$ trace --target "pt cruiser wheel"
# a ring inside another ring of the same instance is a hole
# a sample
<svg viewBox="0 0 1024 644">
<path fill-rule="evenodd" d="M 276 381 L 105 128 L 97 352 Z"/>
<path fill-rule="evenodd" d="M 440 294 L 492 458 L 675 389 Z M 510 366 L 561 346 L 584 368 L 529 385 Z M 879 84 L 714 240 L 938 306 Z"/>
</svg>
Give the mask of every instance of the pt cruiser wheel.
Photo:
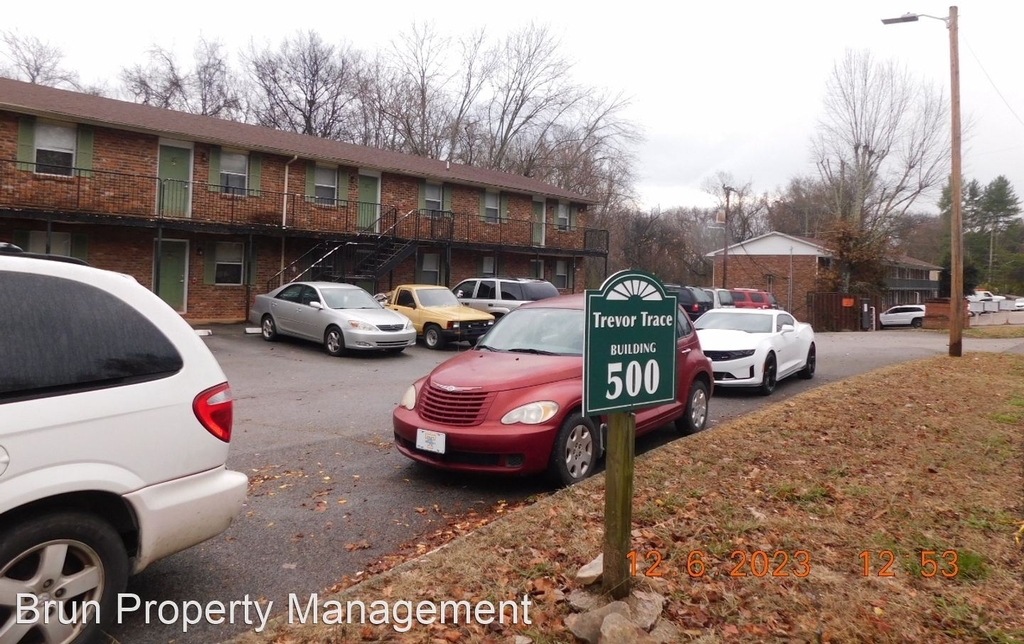
<svg viewBox="0 0 1024 644">
<path fill-rule="evenodd" d="M 593 472 L 598 458 L 596 431 L 593 421 L 579 413 L 574 413 L 565 420 L 556 436 L 549 464 L 549 473 L 556 482 L 564 486 L 571 485 L 590 476 Z"/>
</svg>

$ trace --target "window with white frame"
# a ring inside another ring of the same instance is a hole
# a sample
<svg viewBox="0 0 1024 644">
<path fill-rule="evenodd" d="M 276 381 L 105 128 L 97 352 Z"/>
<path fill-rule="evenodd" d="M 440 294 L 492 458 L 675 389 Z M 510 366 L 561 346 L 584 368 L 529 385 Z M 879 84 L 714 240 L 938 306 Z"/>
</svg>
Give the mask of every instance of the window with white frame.
<svg viewBox="0 0 1024 644">
<path fill-rule="evenodd" d="M 242 153 L 222 152 L 220 160 L 220 183 L 222 187 L 222 192 L 229 194 L 242 195 L 246 194 L 248 167 L 248 156 Z"/>
<path fill-rule="evenodd" d="M 499 194 L 496 192 L 485 192 L 485 223 L 497 223 L 499 220 Z"/>
<path fill-rule="evenodd" d="M 66 233 L 52 232 L 50 239 L 50 247 L 49 254 L 65 256 L 71 256 L 71 233 Z M 29 236 L 28 252 L 42 254 L 47 253 L 46 246 L 46 241 L 47 233 L 44 231 L 30 231 Z"/>
<path fill-rule="evenodd" d="M 532 278 L 539 279 L 544 279 L 544 261 L 539 259 L 530 259 L 530 274 Z"/>
<path fill-rule="evenodd" d="M 216 242 L 215 247 L 215 283 L 238 285 L 242 284 L 244 256 L 242 242 Z"/>
<path fill-rule="evenodd" d="M 492 277 L 496 275 L 496 258 L 493 256 L 484 256 L 482 259 L 481 275 L 485 277 Z"/>
<path fill-rule="evenodd" d="M 560 289 L 565 289 L 569 288 L 569 274 L 570 266 L 567 260 L 557 260 L 556 263 L 553 284 Z"/>
<path fill-rule="evenodd" d="M 421 272 L 421 282 L 435 285 L 440 283 L 440 255 L 437 253 L 426 253 L 422 255 Z"/>
<path fill-rule="evenodd" d="M 315 170 L 315 190 L 316 204 L 335 206 L 337 195 L 337 170 L 333 167 L 320 166 L 318 165 Z"/>
<path fill-rule="evenodd" d="M 36 122 L 34 134 L 36 173 L 67 176 L 72 176 L 75 158 L 77 132 L 75 126 Z"/>
<path fill-rule="evenodd" d="M 569 219 L 569 206 L 565 203 L 559 203 L 558 205 L 556 217 L 556 226 L 558 230 L 565 231 L 569 229 L 570 220 Z"/>
<path fill-rule="evenodd" d="M 424 187 L 424 205 L 428 215 L 435 216 L 439 214 L 442 209 L 442 185 L 427 183 Z"/>
</svg>

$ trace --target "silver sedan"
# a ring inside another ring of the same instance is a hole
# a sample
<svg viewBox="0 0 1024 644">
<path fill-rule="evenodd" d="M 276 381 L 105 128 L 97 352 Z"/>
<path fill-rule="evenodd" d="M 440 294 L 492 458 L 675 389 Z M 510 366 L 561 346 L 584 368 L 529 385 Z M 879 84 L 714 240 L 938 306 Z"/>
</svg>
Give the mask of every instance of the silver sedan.
<svg viewBox="0 0 1024 644">
<path fill-rule="evenodd" d="M 381 350 L 398 353 L 416 342 L 416 332 L 409 318 L 397 312 L 386 309 L 366 291 L 354 285 L 330 282 L 293 282 L 256 297 L 248 319 L 254 324 L 259 324 L 263 338 L 271 342 L 281 334 L 321 342 L 331 356 L 340 356 L 351 350 Z"/>
</svg>

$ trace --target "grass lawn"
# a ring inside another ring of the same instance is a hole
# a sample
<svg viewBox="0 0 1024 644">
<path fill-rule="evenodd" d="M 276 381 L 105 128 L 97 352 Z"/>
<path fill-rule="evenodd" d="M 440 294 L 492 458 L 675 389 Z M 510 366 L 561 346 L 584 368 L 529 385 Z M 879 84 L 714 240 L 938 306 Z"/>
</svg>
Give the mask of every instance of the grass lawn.
<svg viewBox="0 0 1024 644">
<path fill-rule="evenodd" d="M 644 455 L 636 462 L 633 542 L 641 581 L 645 562 L 657 564 L 652 585 L 668 598 L 662 617 L 679 628 L 684 641 L 707 642 L 1024 642 L 1024 549 L 1018 540 L 1024 520 L 1024 356 L 970 353 L 958 359 L 942 356 L 895 366 L 809 391 Z M 331 642 L 511 642 L 520 634 L 539 644 L 576 641 L 564 624 L 572 609 L 565 597 L 576 587 L 575 572 L 602 551 L 604 478 L 599 476 L 520 508 L 505 508 L 495 521 L 439 549 L 356 584 L 344 579 L 330 598 L 343 601 L 504 600 L 531 599 L 531 625 L 415 625 L 403 634 L 389 625 L 299 626 L 280 622 L 263 635 L 244 635 L 238 642 L 322 643 Z"/>
</svg>

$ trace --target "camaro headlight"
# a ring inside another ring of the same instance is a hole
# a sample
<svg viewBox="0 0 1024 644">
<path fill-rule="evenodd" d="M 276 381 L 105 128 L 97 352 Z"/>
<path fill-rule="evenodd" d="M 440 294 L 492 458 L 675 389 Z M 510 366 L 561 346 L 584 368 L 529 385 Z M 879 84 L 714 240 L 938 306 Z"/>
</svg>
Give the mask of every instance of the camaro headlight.
<svg viewBox="0 0 1024 644">
<path fill-rule="evenodd" d="M 753 356 L 756 350 L 746 350 L 726 351 L 720 353 L 724 354 L 722 360 L 731 360 Z"/>
<path fill-rule="evenodd" d="M 366 322 L 358 320 L 349 320 L 348 325 L 349 323 L 350 328 L 362 331 L 376 331 L 377 327 Z"/>
<path fill-rule="evenodd" d="M 411 385 L 406 391 L 400 401 L 399 406 L 403 407 L 409 410 L 413 410 L 415 407 L 417 394 L 415 386 Z"/>
<path fill-rule="evenodd" d="M 557 403 L 553 401 L 537 401 L 516 408 L 508 412 L 502 417 L 500 422 L 505 425 L 519 423 L 533 425 L 544 422 L 552 418 L 558 411 L 559 407 Z"/>
</svg>

